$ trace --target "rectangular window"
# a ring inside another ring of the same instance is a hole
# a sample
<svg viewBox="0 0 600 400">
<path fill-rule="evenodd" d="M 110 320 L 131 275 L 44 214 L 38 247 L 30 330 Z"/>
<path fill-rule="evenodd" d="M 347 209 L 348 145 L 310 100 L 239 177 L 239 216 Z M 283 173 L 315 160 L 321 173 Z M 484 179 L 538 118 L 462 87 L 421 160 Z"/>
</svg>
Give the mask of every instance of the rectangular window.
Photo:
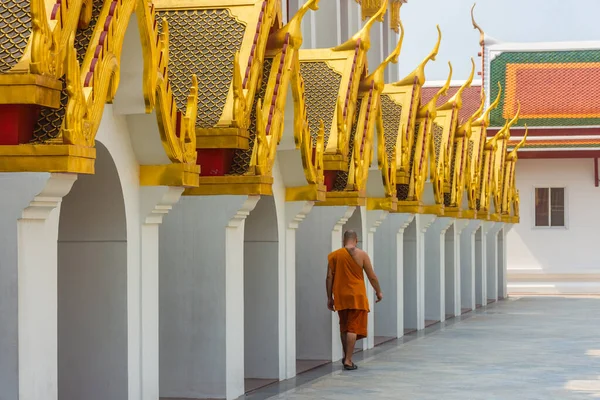
<svg viewBox="0 0 600 400">
<path fill-rule="evenodd" d="M 535 188 L 535 227 L 565 227 L 565 188 Z"/>
</svg>

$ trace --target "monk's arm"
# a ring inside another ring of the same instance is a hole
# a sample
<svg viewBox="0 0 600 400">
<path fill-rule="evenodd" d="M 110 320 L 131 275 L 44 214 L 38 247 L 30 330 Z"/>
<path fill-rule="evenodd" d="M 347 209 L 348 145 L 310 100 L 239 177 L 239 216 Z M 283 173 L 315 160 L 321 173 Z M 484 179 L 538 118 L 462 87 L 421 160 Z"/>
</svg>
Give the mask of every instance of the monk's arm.
<svg viewBox="0 0 600 400">
<path fill-rule="evenodd" d="M 333 296 L 332 294 L 333 280 L 333 273 L 332 269 L 329 265 L 327 271 L 326 284 L 327 298 L 332 300 Z"/>
<path fill-rule="evenodd" d="M 378 279 L 375 273 L 369 257 L 368 254 L 365 253 L 364 265 L 364 269 L 367 276 L 378 297 L 382 293 Z"/>
<path fill-rule="evenodd" d="M 334 275 L 331 266 L 328 266 L 327 272 L 326 285 L 327 296 L 328 300 L 327 304 L 330 311 L 335 311 L 332 291 Z"/>
</svg>

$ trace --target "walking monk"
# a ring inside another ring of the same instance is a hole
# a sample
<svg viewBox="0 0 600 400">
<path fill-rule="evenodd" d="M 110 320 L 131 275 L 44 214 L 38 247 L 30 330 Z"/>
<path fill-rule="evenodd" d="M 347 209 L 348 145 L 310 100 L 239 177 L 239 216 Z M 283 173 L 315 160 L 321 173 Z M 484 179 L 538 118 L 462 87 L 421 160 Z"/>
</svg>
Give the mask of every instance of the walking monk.
<svg viewBox="0 0 600 400">
<path fill-rule="evenodd" d="M 376 293 L 378 303 L 383 297 L 380 286 L 367 253 L 357 247 L 358 238 L 356 232 L 349 230 L 344 233 L 343 240 L 344 247 L 329 254 L 328 259 L 328 270 L 326 284 L 329 310 L 338 312 L 340 324 L 341 341 L 344 353 L 343 364 L 345 370 L 356 370 L 357 366 L 351 361 L 356 341 L 367 337 L 367 324 L 369 309 L 369 304 L 364 280 L 363 269 Z"/>
</svg>

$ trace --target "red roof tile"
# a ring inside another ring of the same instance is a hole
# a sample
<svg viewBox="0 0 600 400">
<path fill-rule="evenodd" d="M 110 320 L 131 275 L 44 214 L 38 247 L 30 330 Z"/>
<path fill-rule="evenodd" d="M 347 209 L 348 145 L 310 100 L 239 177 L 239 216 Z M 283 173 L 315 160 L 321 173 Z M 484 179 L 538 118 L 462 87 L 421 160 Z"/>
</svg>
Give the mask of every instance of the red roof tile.
<svg viewBox="0 0 600 400">
<path fill-rule="evenodd" d="M 477 85 L 475 85 L 465 89 L 462 96 L 463 105 L 459 113 L 459 123 L 467 119 L 477 111 L 481 103 L 481 86 Z M 441 87 L 422 87 L 422 104 L 424 104 L 431 100 Z M 457 92 L 460 86 L 455 86 L 449 88 L 447 96 L 441 96 L 438 100 L 437 105 L 439 106 L 443 104 Z"/>
</svg>

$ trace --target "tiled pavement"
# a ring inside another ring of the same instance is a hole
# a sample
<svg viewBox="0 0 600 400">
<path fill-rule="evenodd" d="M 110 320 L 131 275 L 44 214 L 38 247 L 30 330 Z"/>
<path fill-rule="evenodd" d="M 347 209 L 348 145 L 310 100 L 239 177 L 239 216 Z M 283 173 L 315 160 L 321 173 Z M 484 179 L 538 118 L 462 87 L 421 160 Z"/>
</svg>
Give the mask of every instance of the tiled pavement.
<svg viewBox="0 0 600 400">
<path fill-rule="evenodd" d="M 247 395 L 245 399 L 317 399 L 338 400 L 353 399 L 486 400 L 581 399 L 600 398 L 600 298 L 525 297 L 517 299 L 513 298 L 441 324 L 437 324 L 421 332 L 409 335 L 402 340 L 389 342 L 358 357 L 358 371 L 342 371 L 339 363 L 328 365 Z"/>
</svg>

